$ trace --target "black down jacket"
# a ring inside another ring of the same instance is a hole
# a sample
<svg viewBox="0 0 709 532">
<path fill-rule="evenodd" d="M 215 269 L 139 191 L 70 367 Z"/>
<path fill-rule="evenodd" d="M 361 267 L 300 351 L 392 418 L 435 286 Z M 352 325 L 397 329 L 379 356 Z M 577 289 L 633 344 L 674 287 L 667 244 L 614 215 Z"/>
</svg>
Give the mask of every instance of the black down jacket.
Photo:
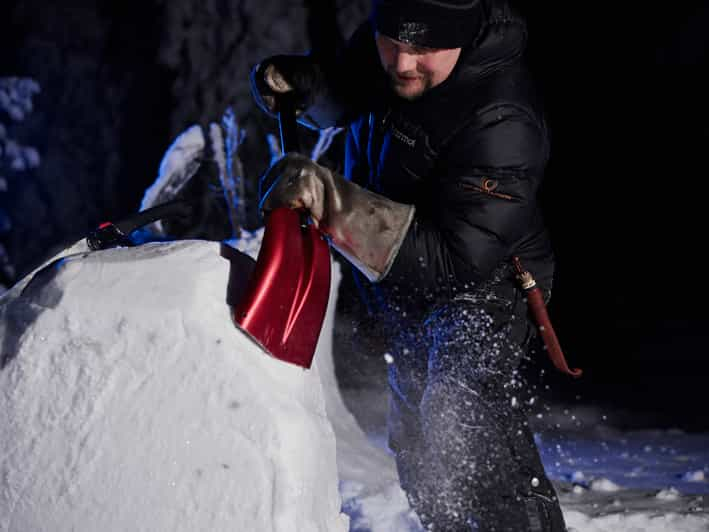
<svg viewBox="0 0 709 532">
<path fill-rule="evenodd" d="M 404 304 L 425 311 L 421 300 L 436 301 L 489 280 L 495 270 L 517 255 L 543 288 L 550 291 L 553 272 L 553 253 L 537 202 L 537 195 L 549 154 L 548 136 L 541 106 L 530 77 L 522 61 L 527 35 L 525 23 L 503 2 L 494 2 L 490 9 L 489 21 L 473 44 L 464 50 L 450 77 L 413 102 L 398 98 L 388 87 L 385 73 L 379 62 L 372 26 L 368 21 L 357 30 L 336 65 L 322 66 L 321 90 L 301 121 L 313 127 L 347 126 L 346 177 L 393 200 L 416 205 L 417 214 L 388 276 L 375 289 L 380 294 L 398 294 Z M 503 283 L 514 286 L 514 276 L 510 274 Z M 359 285 L 368 284 L 360 277 Z"/>
</svg>

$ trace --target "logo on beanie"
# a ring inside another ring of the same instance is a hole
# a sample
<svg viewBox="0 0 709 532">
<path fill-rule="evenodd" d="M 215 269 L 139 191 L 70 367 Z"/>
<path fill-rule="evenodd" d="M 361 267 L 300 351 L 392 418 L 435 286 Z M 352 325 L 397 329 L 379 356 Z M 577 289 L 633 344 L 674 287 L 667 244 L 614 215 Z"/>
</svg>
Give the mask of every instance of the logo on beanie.
<svg viewBox="0 0 709 532">
<path fill-rule="evenodd" d="M 425 42 L 427 33 L 429 32 L 427 25 L 419 22 L 400 22 L 398 26 L 398 32 L 395 39 L 406 44 L 413 44 Z"/>
<path fill-rule="evenodd" d="M 486 15 L 482 0 L 373 0 L 373 17 L 376 30 L 385 35 L 406 44 L 445 49 L 458 48 L 470 44 L 479 33 L 484 23 Z"/>
</svg>

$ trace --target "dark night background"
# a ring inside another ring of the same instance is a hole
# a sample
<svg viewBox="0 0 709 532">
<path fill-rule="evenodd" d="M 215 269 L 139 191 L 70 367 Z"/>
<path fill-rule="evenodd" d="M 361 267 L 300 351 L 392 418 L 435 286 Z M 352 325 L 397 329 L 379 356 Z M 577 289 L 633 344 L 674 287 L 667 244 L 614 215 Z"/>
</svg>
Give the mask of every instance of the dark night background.
<svg viewBox="0 0 709 532">
<path fill-rule="evenodd" d="M 530 25 L 529 60 L 545 96 L 552 137 L 552 155 L 541 197 L 557 255 L 557 280 L 550 313 L 570 365 L 584 368 L 585 376 L 577 381 L 556 373 L 543 355 L 537 357 L 550 398 L 636 410 L 638 426 L 673 426 L 706 430 L 709 426 L 705 389 L 709 383 L 709 290 L 706 286 L 709 262 L 704 259 L 706 200 L 706 157 L 709 150 L 709 85 L 704 74 L 709 66 L 709 4 L 686 1 L 644 6 L 518 2 Z M 0 24 L 0 76 L 28 76 L 39 82 L 42 92 L 34 98 L 35 110 L 27 120 L 13 126 L 15 137 L 38 148 L 43 161 L 38 169 L 8 176 L 8 189 L 0 194 L 0 205 L 12 222 L 12 231 L 0 236 L 16 269 L 16 279 L 103 220 L 120 218 L 137 210 L 145 188 L 153 182 L 162 155 L 177 134 L 192 124 L 218 120 L 229 105 L 249 134 L 241 153 L 250 179 L 255 180 L 268 161 L 264 135 L 276 126 L 256 110 L 246 81 L 250 66 L 267 55 L 328 46 L 337 39 L 335 19 L 345 37 L 366 14 L 368 1 L 304 0 L 300 2 L 193 0 L 130 2 L 49 2 L 38 0 L 4 2 Z"/>
</svg>

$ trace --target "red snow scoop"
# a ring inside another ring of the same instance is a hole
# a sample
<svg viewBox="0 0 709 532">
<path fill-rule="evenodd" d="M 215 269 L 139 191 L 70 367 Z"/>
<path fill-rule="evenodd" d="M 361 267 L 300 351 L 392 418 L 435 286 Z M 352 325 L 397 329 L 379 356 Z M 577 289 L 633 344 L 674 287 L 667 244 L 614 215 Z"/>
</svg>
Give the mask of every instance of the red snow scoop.
<svg viewBox="0 0 709 532">
<path fill-rule="evenodd" d="M 239 301 L 233 307 L 233 321 L 245 331 L 266 351 L 281 360 L 310 368 L 325 315 L 330 292 L 331 270 L 329 246 L 324 237 L 312 224 L 308 224 L 306 213 L 286 208 L 278 208 L 269 213 L 260 250 L 256 264 L 245 288 L 237 293 L 230 293 L 233 301 Z M 298 151 L 295 112 L 294 107 L 286 102 L 280 102 L 279 121 L 283 151 Z"/>
<path fill-rule="evenodd" d="M 306 368 L 310 368 L 326 311 L 330 288 L 330 254 L 328 244 L 321 234 L 313 225 L 301 225 L 301 213 L 287 208 L 278 208 L 269 214 L 257 261 L 244 291 L 237 295 L 238 303 L 233 306 L 233 318 L 235 323 L 246 332 L 265 350 L 277 358 Z"/>
</svg>

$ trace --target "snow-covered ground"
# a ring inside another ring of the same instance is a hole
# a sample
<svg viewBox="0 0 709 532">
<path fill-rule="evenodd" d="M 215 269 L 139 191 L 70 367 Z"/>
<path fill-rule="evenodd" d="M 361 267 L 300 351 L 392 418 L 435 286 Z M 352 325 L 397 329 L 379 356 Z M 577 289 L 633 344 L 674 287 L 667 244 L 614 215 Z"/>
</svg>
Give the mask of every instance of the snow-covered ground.
<svg viewBox="0 0 709 532">
<path fill-rule="evenodd" d="M 416 532 L 421 529 L 398 484 L 394 460 L 385 445 L 386 388 L 379 386 L 340 392 L 332 365 L 332 312 L 327 316 L 312 371 L 306 371 L 266 356 L 231 324 L 225 302 L 228 265 L 220 256 L 218 242 L 186 241 L 88 253 L 78 245 L 67 258 L 22 281 L 0 299 L 0 531 L 187 530 Z M 576 532 L 709 531 L 709 515 L 704 498 L 709 496 L 709 435 L 668 431 L 621 431 L 612 427 L 614 414 L 591 408 L 536 404 L 532 419 L 546 466 L 559 491 L 567 524 Z M 238 243 L 254 255 L 258 238 Z M 333 289 L 340 277 L 335 267 Z"/>
<path fill-rule="evenodd" d="M 548 473 L 556 487 L 570 532 L 650 532 L 709 531 L 709 434 L 686 433 L 678 429 L 661 430 L 621 431 L 612 425 L 619 417 L 633 414 L 617 412 L 609 413 L 593 407 L 545 404 L 532 409 L 531 423 Z M 354 482 L 349 476 L 341 479 L 344 507 L 353 520 L 350 530 L 361 532 L 420 532 L 420 528 L 396 487 L 375 482 L 372 488 L 367 479 L 382 478 L 362 472 Z M 343 390 L 344 401 L 355 416 L 371 444 L 386 454 L 385 410 L 387 398 L 385 389 L 379 386 L 367 389 Z"/>
</svg>

